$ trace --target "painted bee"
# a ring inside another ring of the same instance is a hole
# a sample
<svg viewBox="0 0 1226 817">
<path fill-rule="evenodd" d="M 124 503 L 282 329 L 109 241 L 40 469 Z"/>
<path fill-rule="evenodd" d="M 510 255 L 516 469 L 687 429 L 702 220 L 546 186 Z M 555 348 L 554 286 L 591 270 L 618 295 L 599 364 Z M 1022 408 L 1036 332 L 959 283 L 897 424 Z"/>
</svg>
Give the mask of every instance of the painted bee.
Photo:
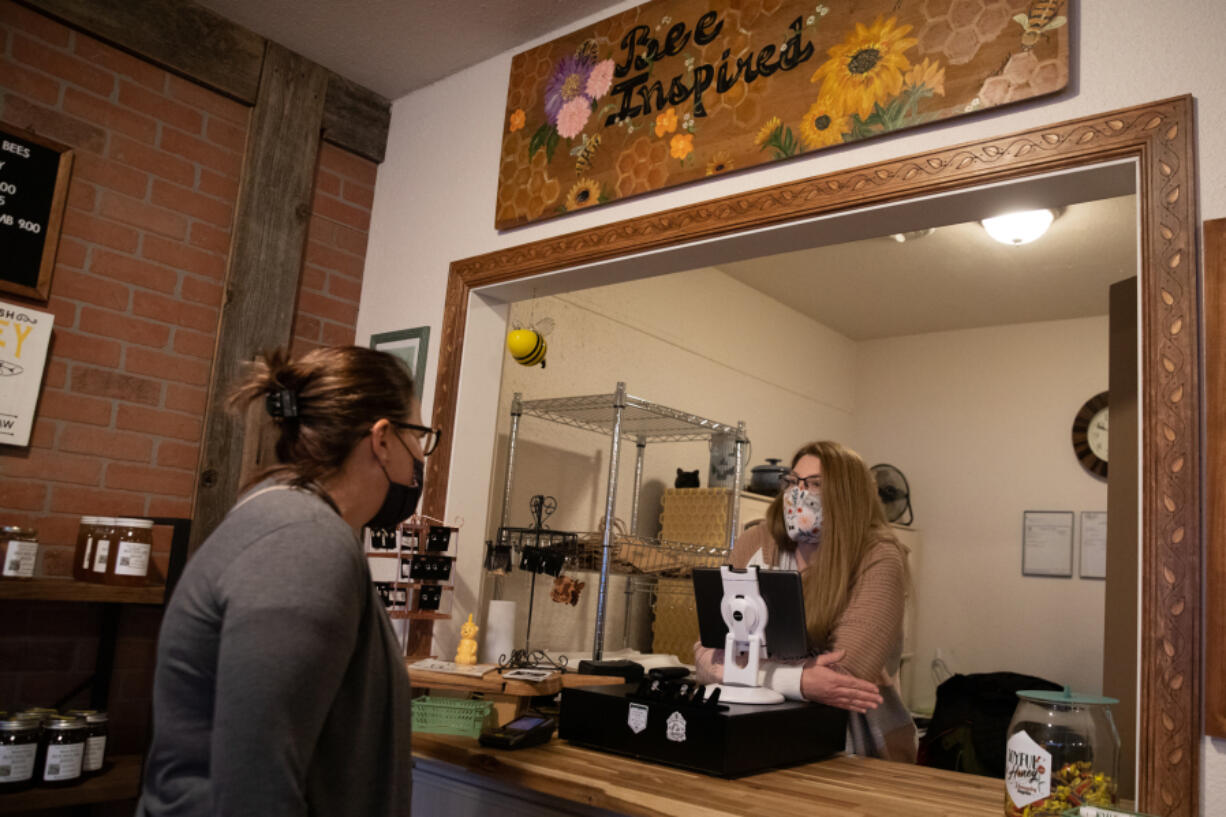
<svg viewBox="0 0 1226 817">
<path fill-rule="evenodd" d="M 581 60 L 585 60 L 591 63 L 596 63 L 598 56 L 598 51 L 596 42 L 590 39 L 583 42 L 576 50 L 576 56 Z"/>
<path fill-rule="evenodd" d="M 595 134 L 589 137 L 585 133 L 583 136 L 583 143 L 572 149 L 571 154 L 577 156 L 575 165 L 576 173 L 582 173 L 590 169 L 593 157 L 602 142 L 600 134 Z"/>
<path fill-rule="evenodd" d="M 529 327 L 524 327 L 517 322 L 513 323 L 513 329 L 507 334 L 507 348 L 517 363 L 524 366 L 534 366 L 538 364 L 545 369 L 545 357 L 547 350 L 545 336 L 551 332 L 554 326 L 553 319 L 545 318 Z"/>
<path fill-rule="evenodd" d="M 1064 16 L 1056 14 L 1062 4 L 1062 0 L 1033 0 L 1027 14 L 1018 14 L 1012 18 L 1023 28 L 1021 43 L 1025 50 L 1029 50 L 1037 44 L 1046 32 L 1056 29 L 1065 25 L 1068 19 Z"/>
</svg>

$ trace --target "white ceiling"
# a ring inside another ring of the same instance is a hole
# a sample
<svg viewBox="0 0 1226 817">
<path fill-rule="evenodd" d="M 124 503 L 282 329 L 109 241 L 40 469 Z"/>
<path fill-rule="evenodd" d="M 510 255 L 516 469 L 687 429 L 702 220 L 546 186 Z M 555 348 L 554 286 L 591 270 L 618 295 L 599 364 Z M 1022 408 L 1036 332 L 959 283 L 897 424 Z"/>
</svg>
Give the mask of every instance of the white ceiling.
<svg viewBox="0 0 1226 817">
<path fill-rule="evenodd" d="M 1006 246 L 993 241 L 976 221 L 940 227 L 927 237 L 901 244 L 886 236 L 718 265 L 718 269 L 855 341 L 970 328 L 1103 315 L 1108 313 L 1108 285 L 1137 274 L 1136 196 L 1129 195 L 1070 205 L 1041 239 L 1023 246 Z"/>
<path fill-rule="evenodd" d="M 392 0 L 199 0 L 204 6 L 392 100 L 484 60 L 525 43 L 617 3 L 607 0 Z"/>
</svg>

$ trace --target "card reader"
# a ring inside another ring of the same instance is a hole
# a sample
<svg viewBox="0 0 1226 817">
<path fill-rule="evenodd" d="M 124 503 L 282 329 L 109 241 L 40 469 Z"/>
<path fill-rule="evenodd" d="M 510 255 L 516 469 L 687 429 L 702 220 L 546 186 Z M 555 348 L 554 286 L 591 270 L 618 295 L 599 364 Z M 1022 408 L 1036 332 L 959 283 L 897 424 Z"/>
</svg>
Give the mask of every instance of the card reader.
<svg viewBox="0 0 1226 817">
<path fill-rule="evenodd" d="M 544 744 L 550 740 L 557 725 L 555 718 L 533 711 L 528 711 L 518 718 L 503 726 L 483 731 L 479 737 L 479 743 L 484 746 L 505 749 L 516 749 Z"/>
</svg>

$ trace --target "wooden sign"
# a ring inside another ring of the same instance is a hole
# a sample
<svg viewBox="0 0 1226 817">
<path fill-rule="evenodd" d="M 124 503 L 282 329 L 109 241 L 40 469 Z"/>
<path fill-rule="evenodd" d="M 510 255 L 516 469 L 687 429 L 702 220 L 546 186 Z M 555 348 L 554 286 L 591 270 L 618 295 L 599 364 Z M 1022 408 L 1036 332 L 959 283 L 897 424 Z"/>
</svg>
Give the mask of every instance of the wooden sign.
<svg viewBox="0 0 1226 817">
<path fill-rule="evenodd" d="M 67 147 L 0 123 L 0 260 L 0 290 L 44 301 L 48 299 L 70 176 L 73 154 Z"/>
<path fill-rule="evenodd" d="M 1060 0 L 719 0 L 655 0 L 513 57 L 504 125 L 495 224 L 500 230 L 648 192 L 1061 91 L 1067 85 L 1069 68 L 1068 8 Z"/>
<path fill-rule="evenodd" d="M 0 302 L 0 445 L 28 445 L 51 338 L 54 315 L 11 303 Z"/>
</svg>

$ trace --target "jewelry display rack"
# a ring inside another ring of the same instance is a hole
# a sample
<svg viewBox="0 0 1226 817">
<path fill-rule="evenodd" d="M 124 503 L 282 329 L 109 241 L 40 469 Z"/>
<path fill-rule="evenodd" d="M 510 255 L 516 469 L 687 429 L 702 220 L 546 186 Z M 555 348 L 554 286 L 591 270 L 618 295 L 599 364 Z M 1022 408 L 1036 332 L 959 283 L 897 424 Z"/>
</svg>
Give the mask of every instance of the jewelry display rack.
<svg viewBox="0 0 1226 817">
<path fill-rule="evenodd" d="M 744 421 L 732 426 L 671 408 L 627 394 L 624 382 L 618 382 L 615 393 L 524 401 L 518 391 L 513 397 L 498 542 L 508 538 L 511 493 L 521 417 L 529 416 L 609 436 L 611 445 L 602 530 L 590 536 L 599 538 L 599 580 L 592 655 L 595 662 L 602 659 L 609 573 L 654 573 L 702 564 L 723 563 L 730 553 L 738 526 L 740 487 L 743 481 L 745 448 L 748 443 Z M 629 532 L 637 531 L 639 499 L 642 486 L 644 452 L 648 443 L 667 442 L 710 441 L 714 435 L 729 435 L 735 439 L 735 463 L 725 548 L 713 548 L 642 537 L 616 535 L 614 517 L 622 440 L 635 443 L 636 455 Z M 612 567 L 616 556 L 619 564 L 630 568 Z"/>
</svg>

